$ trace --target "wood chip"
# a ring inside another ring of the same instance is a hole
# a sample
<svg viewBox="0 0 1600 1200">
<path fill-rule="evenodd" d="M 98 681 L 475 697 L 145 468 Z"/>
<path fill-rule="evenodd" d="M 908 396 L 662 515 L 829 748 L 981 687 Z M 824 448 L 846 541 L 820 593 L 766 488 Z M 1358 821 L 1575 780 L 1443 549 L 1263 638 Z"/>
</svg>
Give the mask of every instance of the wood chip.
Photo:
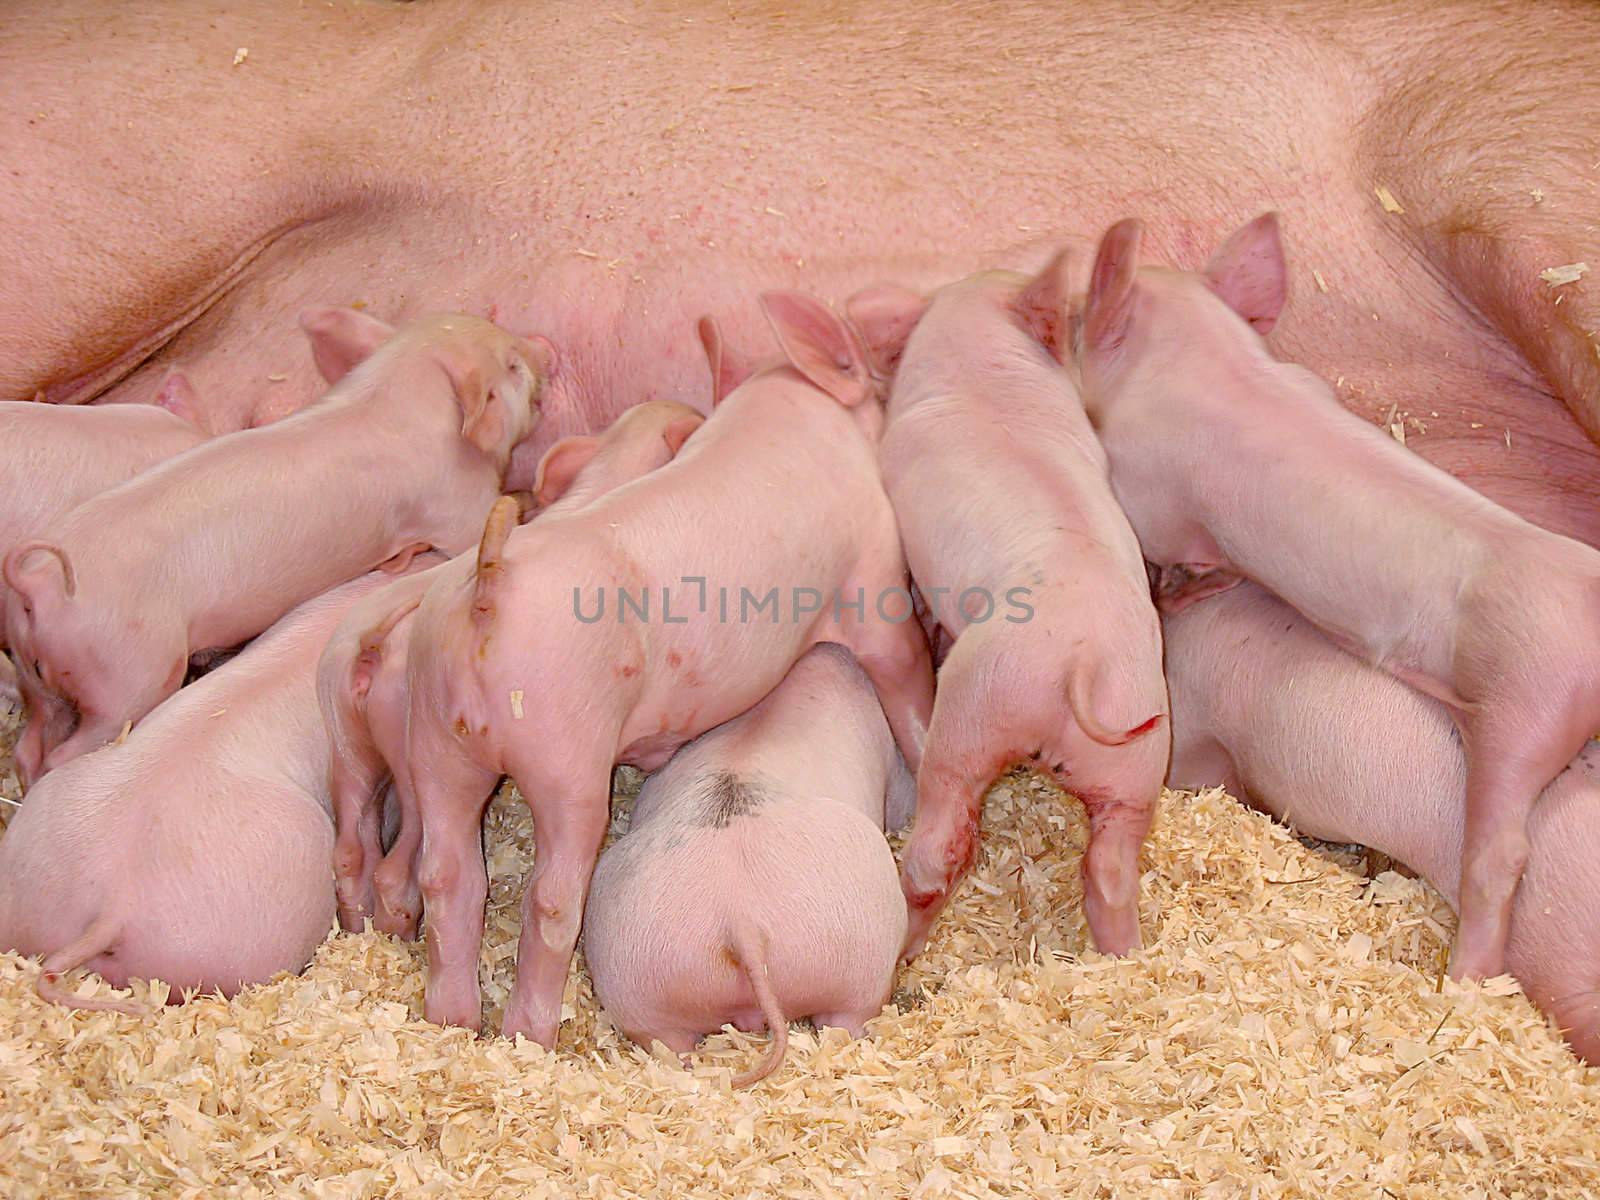
<svg viewBox="0 0 1600 1200">
<path fill-rule="evenodd" d="M 1539 277 L 1551 290 L 1579 281 L 1589 270 L 1589 263 L 1580 261 L 1560 266 L 1548 268 L 1540 272 Z"/>
<path fill-rule="evenodd" d="M 35 995 L 36 963 L 0 954 L 0 1191 L 20 1196 L 625 1197 L 1255 1197 L 1594 1196 L 1600 1171 L 1600 1072 L 1583 1068 L 1521 994 L 1434 980 L 1454 918 L 1426 883 L 1390 872 L 1369 880 L 1351 848 L 1313 847 L 1218 791 L 1167 794 L 1145 857 L 1141 886 L 1145 949 L 1121 961 L 1090 951 L 1081 909 L 1082 810 L 1048 783 L 1017 774 L 990 792 L 977 887 L 963 887 L 863 1040 L 796 1025 L 784 1066 L 757 1088 L 734 1093 L 728 1081 L 763 1053 L 766 1037 L 727 1031 L 706 1039 L 689 1070 L 627 1042 L 596 1007 L 585 973 L 575 970 L 557 1052 L 422 1022 L 423 947 L 372 934 L 330 936 L 303 976 L 285 976 L 230 1000 L 202 996 L 144 1018 L 57 1009 Z M 497 1027 L 512 975 L 520 892 L 534 849 L 527 809 L 508 786 L 491 806 L 486 831 L 491 867 L 483 961 L 487 1029 Z"/>
<path fill-rule="evenodd" d="M 1315 282 L 1319 290 L 1324 293 L 1327 293 L 1329 289 L 1325 280 L 1319 270 L 1313 269 L 1312 274 Z"/>
<path fill-rule="evenodd" d="M 1379 184 L 1373 189 L 1385 212 L 1391 214 L 1399 214 L 1404 213 L 1405 209 L 1394 196 L 1387 186 Z"/>
<path fill-rule="evenodd" d="M 524 710 L 523 705 L 524 693 L 523 689 L 516 689 L 509 692 L 510 707 L 514 719 L 522 720 L 524 716 Z"/>
<path fill-rule="evenodd" d="M 239 47 L 233 56 L 232 65 L 236 67 L 241 65 L 247 60 L 249 53 L 248 47 Z"/>
</svg>

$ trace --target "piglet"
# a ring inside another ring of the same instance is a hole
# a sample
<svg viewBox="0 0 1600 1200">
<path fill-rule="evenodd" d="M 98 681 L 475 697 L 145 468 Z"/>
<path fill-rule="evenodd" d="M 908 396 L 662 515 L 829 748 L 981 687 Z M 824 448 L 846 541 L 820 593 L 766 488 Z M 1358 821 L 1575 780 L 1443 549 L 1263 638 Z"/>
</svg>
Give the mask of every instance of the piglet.
<svg viewBox="0 0 1600 1200">
<path fill-rule="evenodd" d="M 532 430 L 550 352 L 474 317 L 447 315 L 422 319 L 398 332 L 354 310 L 323 309 L 301 315 L 323 372 L 340 380 L 322 400 L 280 422 L 213 440 L 86 501 L 9 551 L 2 570 L 10 586 L 4 620 L 28 712 L 28 726 L 17 749 L 19 767 L 28 780 L 110 739 L 179 687 L 191 652 L 241 643 L 306 598 L 386 562 L 431 546 L 453 554 L 471 545 L 497 495 L 527 485 L 506 477 L 514 449 Z"/>
<path fill-rule="evenodd" d="M 315 695 L 315 664 L 325 641 L 349 607 L 390 578 L 376 572 L 299 606 L 234 658 L 158 707 L 123 741 L 84 755 L 52 772 L 31 790 L 0 841 L 0 947 L 44 958 L 38 988 L 45 998 L 73 1006 L 138 1011 L 130 1000 L 78 1000 L 59 978 L 80 966 L 96 971 L 116 987 L 133 978 L 160 978 L 178 989 L 233 991 L 284 970 L 299 970 L 329 931 L 335 910 L 329 870 L 334 831 L 326 788 L 330 747 Z"/>
<path fill-rule="evenodd" d="M 1085 910 L 1096 946 L 1117 955 L 1139 947 L 1138 856 L 1153 817 L 1167 763 L 1166 703 L 1159 625 L 1138 543 L 1109 488 L 1106 459 L 1083 410 L 1074 380 L 1057 359 L 1067 310 L 1066 257 L 1061 253 L 1036 277 L 993 271 L 947 286 L 928 298 L 890 286 L 859 293 L 848 306 L 883 368 L 895 369 L 880 460 L 912 573 L 933 617 L 954 642 L 939 671 L 937 696 L 918 782 L 917 818 L 904 853 L 903 885 L 911 913 L 907 954 L 919 951 L 935 916 L 975 858 L 983 795 L 998 775 L 1017 762 L 1037 763 L 1086 805 L 1091 838 L 1083 861 Z"/>
<path fill-rule="evenodd" d="M 1164 621 L 1173 724 L 1172 787 L 1194 789 L 1217 785 L 1319 839 L 1371 846 L 1419 872 L 1458 906 L 1467 771 L 1461 745 L 1444 707 L 1334 646 L 1299 614 L 1257 586 L 1245 585 L 1169 614 Z M 1529 823 L 1531 857 L 1511 913 L 1506 966 L 1588 1062 L 1600 1062 L 1600 900 L 1600 747 L 1591 743 L 1543 791 Z"/>
<path fill-rule="evenodd" d="M 629 832 L 602 855 L 595 870 L 584 922 L 585 955 L 598 997 L 620 1030 L 644 1045 L 656 1038 L 678 1053 L 691 1052 L 700 1036 L 731 1022 L 742 1029 L 769 1028 L 772 1046 L 758 1066 L 734 1079 L 735 1086 L 752 1085 L 779 1067 L 785 1052 L 789 1020 L 807 1016 L 859 1036 L 888 999 L 907 921 L 893 857 L 883 836 L 886 796 L 893 792 L 902 819 L 911 799 L 912 785 L 869 682 L 847 649 L 825 643 L 810 650 L 767 698 L 748 712 L 702 735 L 651 776 L 635 801 Z"/>
<path fill-rule="evenodd" d="M 153 465 L 199 444 L 206 436 L 193 420 L 193 390 L 184 376 L 172 372 L 163 383 L 154 404 L 124 405 L 108 408 L 62 406 L 32 402 L 0 402 L 0 548 L 0 559 L 52 520 L 97 493 L 120 484 Z M 0 663 L 0 692 L 8 701 L 17 699 L 15 678 L 8 663 Z"/>
<path fill-rule="evenodd" d="M 1345 648 L 1446 705 L 1461 731 L 1467 764 L 1460 926 L 1451 966 L 1456 976 L 1489 976 L 1502 971 L 1515 892 L 1528 854 L 1527 823 L 1535 798 L 1600 727 L 1600 552 L 1536 527 L 1491 502 L 1342 407 L 1324 382 L 1302 368 L 1273 359 L 1259 336 L 1273 325 L 1286 296 L 1286 273 L 1276 218 L 1268 213 L 1232 235 L 1201 274 L 1139 267 L 1140 225 L 1132 220 L 1115 225 L 1102 240 L 1083 313 L 1081 366 L 1086 402 L 1109 456 L 1112 484 L 1150 560 L 1162 569 L 1160 591 L 1169 610 L 1248 578 L 1267 586 Z"/>
<path fill-rule="evenodd" d="M 431 1020 L 477 1027 L 481 1018 L 477 972 L 486 886 L 478 833 L 484 807 L 501 774 L 511 774 L 533 811 L 538 857 L 524 896 L 516 981 L 502 1028 L 552 1046 L 589 880 L 607 823 L 611 768 L 619 760 L 653 770 L 685 742 L 757 705 L 814 643 L 833 640 L 851 648 L 871 679 L 908 763 L 917 762 L 931 705 L 932 676 L 926 640 L 912 614 L 898 532 L 875 465 L 882 411 L 860 340 L 826 305 L 798 293 L 768 293 L 762 301 L 790 361 L 733 387 L 711 325 L 700 330 L 717 370 L 719 404 L 673 462 L 552 522 L 490 521 L 473 576 L 431 586 L 416 614 L 409 654 L 408 762 L 424 835 L 419 868 L 430 960 L 424 1013 Z"/>
<path fill-rule="evenodd" d="M 354 606 L 329 643 L 319 664 L 318 695 L 334 746 L 330 784 L 338 837 L 334 862 L 341 925 L 357 931 L 369 916 L 381 932 L 413 937 L 421 906 L 415 882 L 414 857 L 421 840 L 420 824 L 411 815 L 409 772 L 390 770 L 390 762 L 403 764 L 406 711 L 406 664 L 412 616 L 426 589 L 444 572 L 442 567 L 407 576 Z M 542 522 L 554 519 L 668 462 L 704 419 L 697 411 L 674 401 L 649 401 L 629 409 L 601 436 L 571 436 L 554 443 L 541 459 L 530 497 Z M 379 828 L 380 800 L 392 780 L 400 825 L 393 852 L 380 862 Z M 476 567 L 476 551 L 457 557 L 453 570 L 470 574 Z"/>
</svg>

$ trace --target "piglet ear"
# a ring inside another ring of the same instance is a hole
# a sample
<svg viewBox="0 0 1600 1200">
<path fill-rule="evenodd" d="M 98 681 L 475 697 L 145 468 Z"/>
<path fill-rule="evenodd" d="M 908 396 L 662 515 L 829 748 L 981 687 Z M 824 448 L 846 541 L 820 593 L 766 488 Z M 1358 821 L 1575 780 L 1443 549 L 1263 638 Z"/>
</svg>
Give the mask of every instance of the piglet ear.
<svg viewBox="0 0 1600 1200">
<path fill-rule="evenodd" d="M 172 369 L 163 379 L 153 400 L 155 405 L 168 411 L 204 432 L 209 433 L 202 418 L 202 409 L 197 392 L 187 375 L 179 369 Z"/>
<path fill-rule="evenodd" d="M 354 309 L 343 307 L 320 307 L 304 310 L 299 317 L 300 327 L 309 339 L 315 364 L 326 382 L 333 385 L 393 335 L 393 328 L 376 318 Z"/>
<path fill-rule="evenodd" d="M 1063 360 L 1069 349 L 1065 346 L 1070 300 L 1068 277 L 1069 253 L 1065 247 L 1054 255 L 1041 272 L 1025 285 L 1014 303 L 1016 313 L 1037 340 L 1059 360 Z"/>
<path fill-rule="evenodd" d="M 534 451 L 534 440 L 530 437 L 517 444 L 512 450 L 503 484 L 504 491 L 508 493 L 527 493 L 533 490 L 542 456 Z"/>
<path fill-rule="evenodd" d="M 696 326 L 697 334 L 707 358 L 712 378 L 712 407 L 718 405 L 753 373 L 747 364 L 736 363 L 730 355 L 715 318 L 708 315 L 701 317 Z"/>
<path fill-rule="evenodd" d="M 1143 227 L 1140 221 L 1130 218 L 1116 223 L 1102 237 L 1092 272 L 1084 310 L 1082 335 L 1085 348 L 1097 350 L 1113 349 L 1121 343 L 1127 333 L 1136 293 L 1136 281 Z"/>
<path fill-rule="evenodd" d="M 760 297 L 763 309 L 791 366 L 846 407 L 855 407 L 875 394 L 865 347 L 857 333 L 824 303 L 802 292 L 785 290 L 765 292 Z"/>
<path fill-rule="evenodd" d="M 1211 288 L 1258 332 L 1264 334 L 1272 329 L 1287 299 L 1287 273 L 1278 218 L 1276 212 L 1266 212 L 1233 233 L 1214 255 L 1204 270 L 1204 275 Z"/>
<path fill-rule="evenodd" d="M 859 331 L 866 346 L 874 369 L 884 376 L 891 375 L 897 366 L 913 330 L 928 308 L 929 301 L 919 293 L 899 285 L 881 284 L 863 289 L 850 297 L 845 306 L 848 318 Z"/>
<path fill-rule="evenodd" d="M 580 435 L 560 439 L 548 449 L 539 463 L 531 489 L 538 504 L 546 508 L 561 498 L 571 486 L 576 477 L 593 459 L 600 449 L 601 441 L 598 437 Z"/>
<path fill-rule="evenodd" d="M 435 357 L 449 378 L 462 415 L 461 436 L 497 462 L 509 460 L 512 447 L 530 435 L 539 418 L 544 376 L 520 351 L 514 351 L 508 364 L 487 369 L 480 356 L 461 344 L 444 344 L 435 351 Z"/>
<path fill-rule="evenodd" d="M 686 414 L 673 420 L 662 430 L 662 437 L 671 455 L 675 457 L 689 438 L 704 422 L 704 418 L 696 414 Z"/>
</svg>

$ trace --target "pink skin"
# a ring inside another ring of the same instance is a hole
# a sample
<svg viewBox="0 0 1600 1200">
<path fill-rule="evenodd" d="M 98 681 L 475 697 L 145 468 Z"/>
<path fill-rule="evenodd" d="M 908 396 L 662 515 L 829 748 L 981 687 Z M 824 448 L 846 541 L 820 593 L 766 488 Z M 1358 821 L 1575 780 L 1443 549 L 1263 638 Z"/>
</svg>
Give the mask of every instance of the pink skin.
<svg viewBox="0 0 1600 1200">
<path fill-rule="evenodd" d="M 876 288 L 855 296 L 849 308 L 885 368 L 897 363 L 880 459 L 913 576 L 934 617 L 955 642 L 943 665 L 919 783 L 917 815 L 903 858 L 902 881 L 910 913 L 906 955 L 920 952 L 931 924 L 976 857 L 983 795 L 999 774 L 1022 760 L 1037 763 L 1086 804 L 1092 833 L 1084 861 L 1086 915 L 1097 947 L 1119 955 L 1139 947 L 1138 855 L 1154 814 L 1167 764 L 1166 700 L 1159 626 L 1138 544 L 1108 485 L 1106 458 L 1084 413 L 1075 383 L 1055 357 L 1064 334 L 1067 288 L 1065 255 L 1033 279 L 999 271 L 971 277 L 925 298 L 901 289 Z"/>
<path fill-rule="evenodd" d="M 907 762 L 917 762 L 931 706 L 932 679 L 926 640 L 895 591 L 908 583 L 893 515 L 874 461 L 882 414 L 861 347 L 849 328 L 820 303 L 793 292 L 762 297 L 791 364 L 764 371 L 731 391 L 674 462 L 563 519 L 516 529 L 500 548 L 486 535 L 477 577 L 431 588 L 418 613 L 410 660 L 409 760 L 424 831 L 420 875 L 428 916 L 429 977 L 424 1011 L 430 1020 L 476 1027 L 481 1019 L 477 970 L 486 882 L 477 837 L 483 806 L 501 774 L 511 774 L 533 809 L 538 856 L 524 899 L 516 981 L 502 1029 L 554 1045 L 560 1005 L 590 877 L 607 822 L 610 769 L 618 760 L 654 769 L 687 741 L 758 704 L 812 644 L 832 640 L 852 648 L 872 682 Z M 739 607 L 742 589 L 777 589 L 778 620 Z M 647 622 L 618 612 L 620 588 L 636 603 L 648 587 L 654 616 Z M 616 618 L 587 622 L 601 587 Z M 833 606 L 832 596 L 852 603 L 864 595 L 864 614 Z M 670 615 L 663 610 L 662 588 L 671 588 Z"/>
<path fill-rule="evenodd" d="M 0 402 L 0 494 L 7 498 L 0 516 L 0 561 L 14 547 L 76 505 L 205 440 L 205 434 L 192 421 L 191 390 L 185 378 L 175 373 L 166 381 L 157 405 L 131 404 L 105 409 L 75 408 L 29 402 Z M 0 696 L 12 701 L 20 698 L 9 663 L 0 662 L 6 678 L 0 682 Z"/>
<path fill-rule="evenodd" d="M 344 930 L 359 931 L 368 917 L 381 929 L 384 922 L 373 903 L 373 874 L 383 853 L 381 834 L 384 794 L 391 780 L 384 748 L 403 744 L 403 733 L 394 737 L 397 718 L 403 731 L 404 709 L 393 702 L 403 691 L 406 638 L 403 633 L 409 615 L 445 560 L 434 553 L 413 558 L 405 575 L 352 605 L 320 654 L 317 675 L 318 700 L 331 743 L 329 791 L 337 835 L 333 858 L 338 917 Z"/>
<path fill-rule="evenodd" d="M 1416 869 L 1457 907 L 1465 824 L 1466 763 L 1445 707 L 1338 649 L 1295 611 L 1254 585 L 1245 585 L 1164 617 L 1173 724 L 1172 786 L 1189 789 L 1218 785 L 1317 838 L 1369 845 Z M 1576 1051 L 1590 1063 L 1600 1063 L 1600 929 L 1593 918 L 1600 899 L 1600 746 L 1588 743 L 1570 766 L 1545 787 L 1529 821 L 1530 857 L 1512 908 L 1506 964 L 1536 1004 L 1552 1016 Z"/>
<path fill-rule="evenodd" d="M 1527 518 L 1594 544 L 1600 537 L 1599 276 L 1551 289 L 1538 272 L 1557 263 L 1599 262 L 1600 158 L 1591 148 L 1600 84 L 1588 48 L 1600 41 L 1600 6 L 1567 0 L 1542 5 L 1538 23 L 1499 0 L 1457 0 L 1446 23 L 1429 0 L 1225 7 L 1199 22 L 1185 0 L 1127 0 L 1113 22 L 1097 6 L 1011 0 L 1002 20 L 986 4 L 954 4 L 932 21 L 920 0 L 894 0 L 767 20 L 721 2 L 457 0 L 377 5 L 340 0 L 301 7 L 57 0 L 8 12 L 0 75 L 26 103 L 0 106 L 0 142 L 26 170 L 0 173 L 0 397 L 149 398 L 176 364 L 202 392 L 276 410 L 313 394 L 315 373 L 287 314 L 335 296 L 402 319 L 445 308 L 548 334 L 574 369 L 571 385 L 549 399 L 535 441 L 597 431 L 642 395 L 702 403 L 704 367 L 692 323 L 712 312 L 742 356 L 761 360 L 775 348 L 749 297 L 768 288 L 802 288 L 836 300 L 886 278 L 922 290 L 992 266 L 1032 271 L 1063 241 L 1091 249 L 1101 230 L 1131 210 L 1146 216 L 1153 255 L 1190 267 L 1247 215 L 1273 207 L 1293 215 L 1296 260 L 1319 271 L 1271 337 L 1277 353 L 1339 383 L 1340 402 L 1372 421 L 1399 405 L 1413 449 Z M 974 44 L 1005 69 L 974 72 Z M 434 48 L 472 45 L 472 67 Z M 915 47 L 887 60 L 882 50 L 910 36 Z M 1387 212 L 1374 193 L 1380 184 L 1402 203 Z"/>
<path fill-rule="evenodd" d="M 1349 650 L 1447 705 L 1461 731 L 1468 766 L 1461 919 L 1450 970 L 1460 978 L 1501 973 L 1516 889 L 1529 853 L 1526 825 L 1535 800 L 1600 724 L 1600 552 L 1531 524 L 1444 473 L 1338 405 L 1330 389 L 1308 370 L 1274 359 L 1257 334 L 1271 328 L 1285 299 L 1286 277 L 1276 219 L 1268 214 L 1234 233 L 1201 274 L 1138 267 L 1138 222 L 1119 223 L 1103 239 L 1083 313 L 1081 365 L 1086 403 L 1110 458 L 1113 486 L 1150 560 L 1164 568 L 1165 605 L 1173 609 L 1248 577 L 1264 584 Z"/>
<path fill-rule="evenodd" d="M 692 1051 L 699 1038 L 729 1023 L 747 1031 L 767 1027 L 774 1038 L 767 1057 L 733 1083 L 745 1087 L 769 1075 L 783 1060 L 789 1020 L 805 1017 L 861 1035 L 889 998 L 907 920 L 893 857 L 883 835 L 886 794 L 893 790 L 904 805 L 913 789 L 869 681 L 844 648 L 819 644 L 796 663 L 779 687 L 754 708 L 697 738 L 648 780 L 635 802 L 628 834 L 601 856 L 594 873 L 584 919 L 584 952 L 598 997 L 619 1029 L 643 1045 L 657 1039 L 682 1055 Z"/>
<path fill-rule="evenodd" d="M 350 605 L 383 584 L 388 576 L 375 572 L 298 607 L 232 660 L 160 706 L 122 743 L 81 756 L 38 782 L 0 840 L 0 947 L 43 957 L 40 994 L 71 1006 L 138 1011 L 131 1001 L 75 1001 L 58 977 L 83 966 L 119 987 L 132 978 L 159 978 L 180 989 L 233 991 L 303 965 L 328 932 L 334 907 L 327 869 L 334 833 L 326 790 L 329 746 L 315 696 L 314 667 L 323 644 Z"/>
<path fill-rule="evenodd" d="M 413 814 L 409 771 L 405 770 L 406 667 L 412 615 L 426 589 L 444 572 L 441 568 L 405 578 L 354 608 L 325 650 L 319 669 L 319 695 L 335 747 L 330 787 L 338 832 L 334 871 L 342 926 L 357 931 L 369 916 L 378 930 L 408 938 L 414 936 L 422 906 L 415 878 L 415 859 L 421 837 L 420 823 Z M 539 464 L 530 497 L 541 521 L 555 518 L 668 462 L 704 420 L 698 412 L 671 401 L 652 401 L 630 408 L 603 436 L 565 438 L 550 449 Z M 386 856 L 379 843 L 380 801 L 391 778 L 398 807 L 399 835 Z M 460 555 L 453 570 L 471 572 L 477 554 Z"/>
<path fill-rule="evenodd" d="M 306 598 L 385 562 L 433 545 L 452 554 L 471 544 L 501 487 L 520 487 L 514 450 L 532 430 L 551 353 L 475 318 L 438 315 L 399 331 L 352 310 L 320 309 L 301 316 L 318 364 L 335 386 L 321 401 L 279 423 L 207 442 L 83 503 L 7 555 L 6 629 L 19 669 L 30 721 L 18 747 L 18 766 L 28 781 L 113 737 L 177 688 L 192 652 L 240 643 Z M 68 737 L 73 708 L 79 721 Z"/>
</svg>

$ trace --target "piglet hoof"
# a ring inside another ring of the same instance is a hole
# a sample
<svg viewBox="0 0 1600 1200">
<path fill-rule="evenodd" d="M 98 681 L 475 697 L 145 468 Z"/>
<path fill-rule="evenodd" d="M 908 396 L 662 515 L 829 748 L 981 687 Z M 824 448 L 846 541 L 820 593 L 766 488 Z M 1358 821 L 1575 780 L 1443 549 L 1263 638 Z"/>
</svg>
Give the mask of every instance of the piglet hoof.
<svg viewBox="0 0 1600 1200">
<path fill-rule="evenodd" d="M 542 1046 L 548 1050 L 554 1050 L 556 1041 L 558 1022 L 545 1019 L 537 1019 L 508 1007 L 502 1023 L 502 1034 L 508 1038 L 523 1037 Z"/>
<path fill-rule="evenodd" d="M 351 933 L 360 933 L 364 931 L 366 921 L 373 916 L 371 905 L 347 905 L 341 904 L 338 909 L 338 918 L 341 930 Z"/>
<path fill-rule="evenodd" d="M 416 939 L 421 915 L 402 905 L 391 907 L 388 903 L 380 900 L 378 910 L 373 917 L 373 926 L 377 931 L 404 941 L 412 941 Z"/>
<path fill-rule="evenodd" d="M 922 953 L 926 945 L 934 918 L 932 907 L 920 907 L 913 903 L 908 903 L 908 921 L 906 937 L 903 943 L 899 958 L 899 963 L 907 963 Z"/>
<path fill-rule="evenodd" d="M 449 990 L 435 988 L 431 982 L 425 990 L 424 1009 L 424 1018 L 433 1024 L 464 1028 L 476 1033 L 481 1032 L 482 1018 L 477 996 L 457 995 Z"/>
</svg>

